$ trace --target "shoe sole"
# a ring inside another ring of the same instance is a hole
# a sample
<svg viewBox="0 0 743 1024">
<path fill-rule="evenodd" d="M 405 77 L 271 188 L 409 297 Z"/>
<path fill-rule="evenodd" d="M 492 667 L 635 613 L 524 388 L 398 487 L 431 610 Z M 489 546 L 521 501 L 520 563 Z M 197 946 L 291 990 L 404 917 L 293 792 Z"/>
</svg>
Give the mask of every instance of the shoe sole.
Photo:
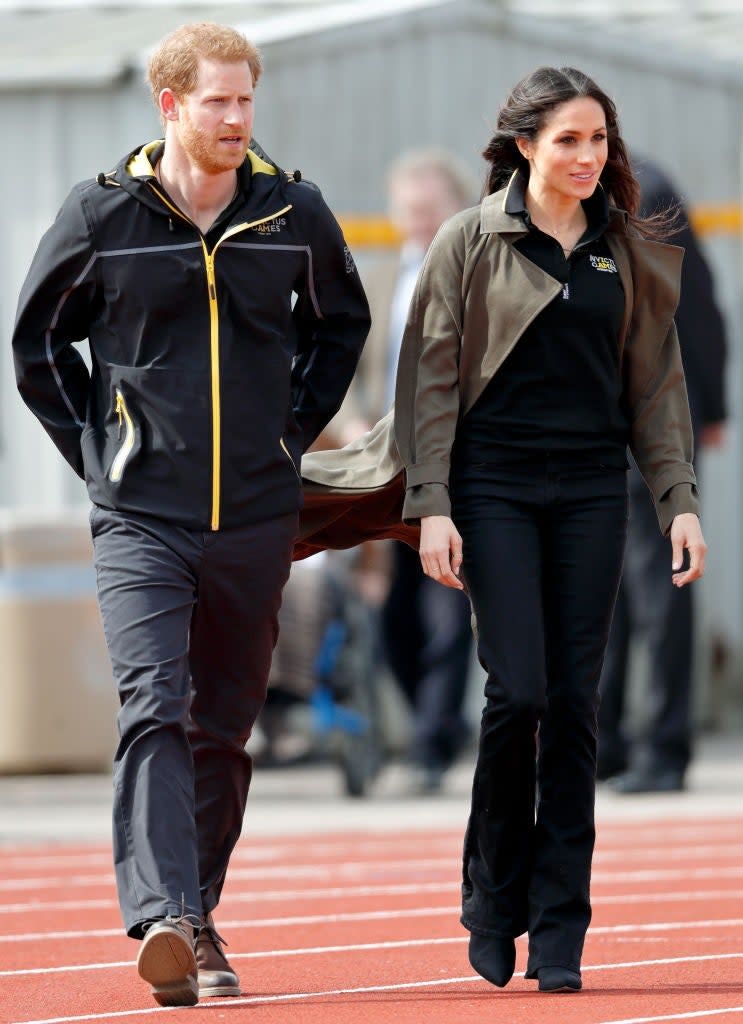
<svg viewBox="0 0 743 1024">
<path fill-rule="evenodd" d="M 552 993 L 576 993 L 581 991 L 582 986 L 563 985 L 563 986 L 551 988 L 544 988 L 540 986 L 538 990 L 541 992 Z"/>
<path fill-rule="evenodd" d="M 199 986 L 198 992 L 200 997 L 232 997 L 239 996 L 243 993 L 240 987 L 230 986 L 223 986 L 203 987 Z"/>
<path fill-rule="evenodd" d="M 195 956 L 186 938 L 182 938 L 172 931 L 160 931 L 153 934 L 145 939 L 137 961 L 137 969 L 140 976 L 151 985 L 154 999 L 160 1006 L 191 1006 L 198 1002 L 199 994 Z"/>
</svg>

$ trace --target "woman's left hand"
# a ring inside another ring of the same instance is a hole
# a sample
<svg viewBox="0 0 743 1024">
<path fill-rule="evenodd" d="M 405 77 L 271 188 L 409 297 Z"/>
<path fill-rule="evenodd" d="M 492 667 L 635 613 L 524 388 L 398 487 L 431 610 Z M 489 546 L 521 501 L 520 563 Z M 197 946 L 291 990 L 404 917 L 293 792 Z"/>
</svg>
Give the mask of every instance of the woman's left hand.
<svg viewBox="0 0 743 1024">
<path fill-rule="evenodd" d="M 699 520 L 695 513 L 684 513 L 675 516 L 672 523 L 670 534 L 672 546 L 672 581 L 675 586 L 680 587 L 702 576 L 704 572 L 707 547 L 703 537 Z M 689 569 L 682 571 L 684 548 L 689 550 Z"/>
</svg>

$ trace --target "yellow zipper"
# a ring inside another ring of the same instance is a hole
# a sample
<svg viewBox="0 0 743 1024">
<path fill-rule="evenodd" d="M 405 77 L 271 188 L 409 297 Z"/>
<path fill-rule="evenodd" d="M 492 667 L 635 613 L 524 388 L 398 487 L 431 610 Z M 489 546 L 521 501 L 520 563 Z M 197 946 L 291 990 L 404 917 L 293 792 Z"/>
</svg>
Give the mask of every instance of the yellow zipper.
<svg viewBox="0 0 743 1024">
<path fill-rule="evenodd" d="M 109 477 L 112 482 L 119 482 L 122 478 L 125 465 L 134 445 L 135 437 L 135 431 L 133 422 L 128 410 L 121 389 L 116 389 L 116 402 L 115 411 L 119 420 L 119 431 L 122 424 L 122 416 L 126 429 L 124 441 L 115 458 L 110 468 Z"/>
<path fill-rule="evenodd" d="M 220 361 L 218 311 L 214 265 L 214 251 L 210 255 L 202 237 L 207 279 L 210 319 L 210 354 L 212 417 L 212 503 L 211 528 L 214 532 L 219 529 L 220 518 L 221 444 Z"/>
<path fill-rule="evenodd" d="M 276 218 L 292 209 L 291 203 L 278 211 L 259 219 L 234 226 L 223 235 L 209 254 L 203 234 L 198 227 L 167 199 L 165 195 L 150 182 L 150 187 L 166 206 L 182 219 L 196 228 L 199 233 L 204 254 L 210 315 L 210 351 L 212 415 L 212 493 L 211 530 L 216 532 L 220 527 L 221 501 L 221 417 L 219 327 L 215 269 L 214 262 L 216 252 L 220 244 L 236 234 Z"/>
<path fill-rule="evenodd" d="M 204 253 L 210 309 L 211 394 L 212 398 L 212 449 L 213 461 L 212 484 L 212 505 L 211 528 L 213 532 L 220 528 L 221 494 L 221 417 L 219 328 L 214 259 L 219 245 L 229 237 L 275 218 L 289 211 L 292 207 L 288 205 L 282 209 L 270 215 L 251 222 L 237 225 L 226 232 L 218 241 L 210 254 L 202 235 L 202 245 Z"/>
</svg>

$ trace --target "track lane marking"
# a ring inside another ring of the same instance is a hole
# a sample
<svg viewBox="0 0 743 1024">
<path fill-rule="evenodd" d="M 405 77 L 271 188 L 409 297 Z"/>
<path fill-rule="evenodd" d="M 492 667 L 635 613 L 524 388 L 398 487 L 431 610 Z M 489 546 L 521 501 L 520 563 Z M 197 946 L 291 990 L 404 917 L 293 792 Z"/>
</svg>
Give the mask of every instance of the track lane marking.
<svg viewBox="0 0 743 1024">
<path fill-rule="evenodd" d="M 402 940 L 390 940 L 372 943 L 293 948 L 288 950 L 269 950 L 230 954 L 231 960 L 268 958 L 276 956 L 295 956 L 382 949 L 469 941 L 467 934 L 446 938 L 426 938 Z M 367 920 L 389 920 L 409 917 L 410 911 L 392 910 L 353 914 L 271 919 L 260 921 L 226 921 L 219 924 L 222 929 L 241 927 L 277 927 L 313 924 L 328 924 Z M 588 936 L 657 932 L 739 927 L 743 926 L 743 918 L 682 922 L 659 922 L 602 926 L 589 929 Z M 22 969 L 0 970 L 0 977 L 8 977 L 117 968 L 134 965 L 134 961 L 114 961 Z M 445 908 L 420 908 L 414 916 L 443 916 L 459 913 L 459 906 Z M 81 933 L 87 937 L 105 937 L 89 933 Z M 67 937 L 81 937 L 71 932 Z"/>
<path fill-rule="evenodd" d="M 648 1024 L 652 1022 L 687 1019 L 718 1015 L 728 1013 L 739 1013 L 743 1012 L 743 1005 L 738 1007 L 718 1008 L 707 1010 L 695 1011 L 657 1016 L 632 1018 L 621 1020 L 602 1022 L 602 1024 Z"/>
<path fill-rule="evenodd" d="M 695 839 L 715 833 L 741 837 L 743 833 L 743 819 L 727 816 L 708 819 L 692 819 L 678 818 L 663 822 L 662 834 L 644 819 L 598 822 L 599 841 L 634 844 L 646 838 L 656 841 L 661 840 Z M 294 848 L 309 841 L 328 848 L 348 846 L 351 835 L 361 840 L 368 836 L 372 841 L 383 841 L 380 837 L 388 832 L 390 836 L 425 841 L 451 838 L 461 840 L 460 828 L 394 827 L 387 830 L 382 826 L 375 830 L 362 829 L 332 834 L 318 840 L 316 831 L 307 833 L 241 836 L 240 846 L 248 845 L 252 848 L 274 849 L 279 846 Z M 8 842 L 0 845 L 0 856 L 6 853 L 27 861 L 51 856 L 74 857 L 82 850 L 88 853 L 110 853 L 111 843 L 93 840 L 76 846 L 65 842 L 48 842 L 40 848 L 38 843 Z M 53 845 L 55 852 L 50 855 L 49 850 Z"/>
<path fill-rule="evenodd" d="M 284 865 L 255 868 L 239 868 L 230 872 L 230 881 L 257 881 L 274 878 L 321 878 L 331 875 L 352 877 L 381 871 L 416 872 L 423 870 L 455 870 L 456 862 L 451 858 L 424 858 L 416 860 L 385 860 L 345 862 L 335 864 L 291 866 Z M 635 881 L 656 881 L 695 878 L 734 878 L 743 877 L 743 866 L 672 869 L 639 869 L 624 871 L 599 870 L 591 875 L 593 883 L 616 883 Z M 78 888 L 115 885 L 115 877 L 112 872 L 99 875 L 55 876 L 19 879 L 0 879 L 0 891 L 15 891 L 19 889 Z"/>
<path fill-rule="evenodd" d="M 300 993 L 292 993 L 270 996 L 230 998 L 228 1006 L 224 1000 L 199 1002 L 199 1008 L 214 1006 L 226 1010 L 237 1006 L 289 1002 L 325 997 L 399 991 L 457 984 L 483 983 L 483 979 L 478 974 L 460 977 L 442 978 L 412 982 Z M 149 1006 L 145 1008 L 33 1020 L 19 1020 L 9 1024 L 75 1024 L 79 1022 L 105 1020 L 142 1016 L 165 1012 L 179 1012 L 183 1007 L 155 1007 Z M 646 961 L 638 961 L 582 966 L 582 972 L 654 966 L 665 966 L 674 964 L 743 958 L 743 954 L 738 952 L 688 957 L 665 958 Z M 523 978 L 523 972 L 516 972 L 514 978 Z"/>
<path fill-rule="evenodd" d="M 366 852 L 388 852 L 392 840 L 396 850 L 405 849 L 452 847 L 458 852 L 461 848 L 461 835 L 457 833 L 444 833 L 434 836 L 405 833 L 403 840 L 393 836 L 388 840 L 366 840 L 362 833 L 356 841 L 346 839 L 336 842 L 316 842 L 302 845 L 303 860 L 308 856 L 324 857 L 335 854 L 340 856 L 357 850 L 362 843 Z M 6 871 L 10 868 L 32 868 L 57 865 L 63 866 L 72 863 L 109 866 L 112 856 L 111 848 L 101 848 L 64 851 L 54 854 L 42 853 L 23 855 L 12 853 L 8 857 L 0 847 L 0 866 Z M 730 842 L 711 842 L 707 830 L 686 830 L 683 835 L 690 840 L 700 840 L 702 831 L 706 841 L 703 845 L 696 842 L 690 846 L 681 846 L 675 841 L 675 849 L 664 851 L 664 858 L 679 858 L 695 855 L 695 851 L 705 855 L 717 852 L 738 856 L 743 850 L 743 824 L 729 831 Z M 273 863 L 280 858 L 297 859 L 297 844 L 282 844 L 258 846 L 249 845 L 247 840 L 242 840 L 233 853 L 232 863 L 267 861 Z M 647 845 L 633 842 L 625 845 L 606 842 L 600 830 L 594 856 L 612 859 L 627 857 L 638 859 L 649 856 Z M 669 833 L 664 831 L 664 845 Z M 657 846 L 658 836 L 652 837 Z M 727 832 L 721 839 L 727 838 Z"/>
<path fill-rule="evenodd" d="M 420 893 L 447 892 L 460 892 L 460 882 L 417 883 L 383 886 L 351 886 L 320 889 L 284 890 L 271 890 L 260 893 L 252 892 L 229 892 L 224 904 L 235 903 L 286 902 L 304 900 L 375 896 L 380 895 L 416 895 Z M 728 900 L 743 900 L 743 889 L 715 890 L 696 890 L 691 891 L 644 893 L 629 893 L 618 895 L 591 896 L 591 905 L 610 905 L 618 903 L 677 902 L 723 899 Z M 118 905 L 114 898 L 91 900 L 45 901 L 0 905 L 0 914 L 14 914 L 70 910 L 114 909 Z"/>
</svg>

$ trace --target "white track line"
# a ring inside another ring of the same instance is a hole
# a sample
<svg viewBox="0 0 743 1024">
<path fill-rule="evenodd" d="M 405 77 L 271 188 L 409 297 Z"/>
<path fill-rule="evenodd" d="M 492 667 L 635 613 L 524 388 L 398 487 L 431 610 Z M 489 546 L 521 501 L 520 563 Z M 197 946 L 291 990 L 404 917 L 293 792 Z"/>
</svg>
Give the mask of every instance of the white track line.
<svg viewBox="0 0 743 1024">
<path fill-rule="evenodd" d="M 727 1013 L 739 1013 L 743 1012 L 743 1006 L 720 1008 L 649 1017 L 642 1017 L 604 1022 L 601 1024 L 648 1024 L 652 1022 L 698 1018 L 709 1016 L 714 1016 Z"/>
<path fill-rule="evenodd" d="M 743 877 L 743 866 L 734 866 L 727 868 L 723 867 L 719 868 L 655 869 L 620 871 L 605 871 L 592 872 L 592 882 L 613 884 L 617 882 L 676 880 L 682 880 L 694 878 L 732 878 Z"/>
<path fill-rule="evenodd" d="M 303 899 L 326 899 L 338 897 L 356 896 L 360 897 L 382 895 L 413 895 L 426 892 L 458 891 L 459 886 L 455 881 L 428 883 L 404 883 L 396 885 L 346 886 L 317 889 L 279 890 L 265 890 L 261 892 L 231 893 L 225 898 L 225 902 L 282 902 Z M 0 913 L 26 913 L 36 911 L 48 912 L 53 910 L 108 909 L 118 907 L 114 899 L 99 900 L 39 901 L 4 905 L 0 904 Z"/>
<path fill-rule="evenodd" d="M 461 906 L 455 905 L 444 907 L 428 907 L 412 909 L 378 910 L 365 912 L 266 918 L 266 919 L 219 920 L 219 928 L 224 931 L 231 929 L 245 928 L 249 930 L 272 927 L 294 927 L 311 924 L 329 924 L 379 920 L 388 920 L 400 918 L 444 916 L 461 913 Z M 0 936 L 0 942 L 9 942 L 56 940 L 67 940 L 77 938 L 88 938 L 123 937 L 123 928 L 108 929 L 26 933 Z M 0 976 L 7 972 L 0 971 Z"/>
<path fill-rule="evenodd" d="M 282 843 L 259 845 L 248 839 L 241 840 L 233 854 L 232 863 L 265 861 L 273 863 L 282 858 L 294 859 L 300 846 L 303 858 L 354 855 L 362 847 L 365 853 L 387 853 L 392 846 L 398 854 L 404 849 L 409 850 L 440 848 L 460 850 L 462 841 L 460 833 L 443 833 L 435 836 L 406 832 L 399 835 L 392 835 L 387 839 L 370 839 L 362 832 L 356 840 L 345 838 L 337 841 Z M 707 829 L 692 829 L 664 830 L 662 836 L 664 847 L 672 840 L 676 848 L 664 852 L 664 858 L 675 856 L 694 856 L 696 851 L 705 856 L 718 852 L 738 855 L 743 848 L 743 823 L 729 827 L 720 838 L 720 842 L 709 842 L 712 837 Z M 110 849 L 84 850 L 61 850 L 53 854 L 47 852 L 5 856 L 0 846 L 0 865 L 3 869 L 63 866 L 70 863 L 108 866 L 112 857 Z M 636 859 L 652 856 L 647 844 L 639 841 L 636 834 L 631 835 L 626 844 L 615 844 L 606 841 L 604 832 L 599 830 L 596 854 L 599 858 L 618 859 L 625 857 Z M 656 848 L 659 835 L 648 832 L 648 841 Z M 692 841 L 692 846 L 682 846 L 680 841 L 686 839 Z M 678 853 L 679 845 L 687 852 Z M 707 841 L 702 845 L 698 845 L 701 838 Z"/>
<path fill-rule="evenodd" d="M 484 981 L 478 974 L 460 977 L 431 979 L 423 981 L 342 989 L 242 998 L 231 998 L 227 1006 L 223 1000 L 199 1002 L 199 1008 L 214 1006 L 226 1010 L 237 1006 L 288 1002 L 333 996 L 354 995 L 411 990 L 429 987 L 476 983 Z M 36 1020 L 22 1020 L 11 1024 L 77 1024 L 84 1021 L 108 1020 L 127 1017 L 136 1017 L 165 1012 L 176 1012 L 182 1008 L 150 1006 L 146 1008 Z M 743 958 L 743 953 L 715 954 L 691 957 L 681 957 L 583 966 L 582 971 L 596 971 L 634 968 L 716 960 L 738 959 Z M 515 973 L 514 977 L 523 977 L 523 973 Z"/>
<path fill-rule="evenodd" d="M 295 957 L 311 955 L 326 955 L 332 953 L 344 953 L 385 950 L 429 945 L 457 944 L 467 941 L 467 936 L 456 936 L 452 937 L 381 941 L 374 943 L 365 943 L 259 951 L 238 954 L 230 953 L 230 960 L 271 959 L 278 957 Z M 0 977 L 39 975 L 70 972 L 77 973 L 93 970 L 102 970 L 135 966 L 135 961 L 117 961 L 91 964 L 84 964 L 14 970 L 8 971 L 0 971 Z"/>
<path fill-rule="evenodd" d="M 415 873 L 429 870 L 455 871 L 458 863 L 453 858 L 426 858 L 414 860 L 379 860 L 310 865 L 239 868 L 229 873 L 230 881 L 258 881 L 276 878 L 324 878 L 330 875 L 350 878 L 381 872 Z M 600 870 L 593 872 L 592 879 L 595 884 L 626 882 L 672 880 L 694 878 L 732 878 L 743 877 L 743 865 L 727 867 L 660 869 L 640 869 L 624 871 Z M 101 874 L 0 880 L 0 891 L 10 891 L 55 888 L 78 888 L 112 886 L 115 880 L 113 874 Z"/>
<path fill-rule="evenodd" d="M 694 840 L 704 837 L 730 835 L 740 837 L 743 832 L 743 817 L 738 820 L 734 819 L 718 819 L 713 822 L 701 820 L 675 825 L 663 823 L 660 839 L 674 841 Z M 646 823 L 629 822 L 619 825 L 598 821 L 597 828 L 599 842 L 620 846 L 622 843 L 637 844 L 644 841 L 652 845 L 659 841 L 658 826 L 650 826 Z"/>
<path fill-rule="evenodd" d="M 230 881 L 257 881 L 274 878 L 323 878 L 329 875 L 349 877 L 382 871 L 386 872 L 395 871 L 399 873 L 441 869 L 450 870 L 457 868 L 457 860 L 450 857 L 433 858 L 345 861 L 337 864 L 295 865 L 277 865 L 234 869 L 229 872 Z M 63 888 L 109 886 L 115 883 L 114 873 L 99 873 L 101 874 L 8 879 L 0 879 L 0 891 L 23 889 Z"/>
<path fill-rule="evenodd" d="M 358 898 L 381 895 L 414 895 L 438 892 L 458 892 L 461 886 L 457 881 L 392 885 L 382 886 L 351 886 L 322 889 L 276 890 L 241 893 L 230 892 L 225 899 L 224 906 L 234 903 L 291 902 L 299 900 L 324 900 L 336 898 Z M 715 890 L 696 890 L 679 892 L 631 893 L 617 895 L 591 896 L 592 905 L 608 905 L 630 903 L 690 902 L 719 899 L 730 900 L 743 899 L 743 889 Z M 47 914 L 54 911 L 109 910 L 118 907 L 115 899 L 94 900 L 41 901 L 0 905 L 0 915 L 37 912 Z"/>
<path fill-rule="evenodd" d="M 361 851 L 365 855 L 388 854 L 392 851 L 398 856 L 407 852 L 412 857 L 423 848 L 427 853 L 433 850 L 451 851 L 455 855 L 461 854 L 462 842 L 461 837 L 435 837 L 416 840 L 406 837 L 402 840 L 392 835 L 388 841 L 368 840 L 361 835 L 357 842 L 346 840 L 337 844 L 322 842 L 268 846 L 251 846 L 243 841 L 234 850 L 231 859 L 232 865 L 245 862 L 253 864 L 265 862 L 275 866 L 278 861 L 287 861 L 289 866 L 316 858 L 322 862 L 329 857 L 336 856 L 341 857 L 358 855 Z M 47 854 L 36 858 L 18 857 L 3 857 L 0 848 L 0 867 L 6 872 L 10 867 L 25 868 L 64 866 L 74 863 L 109 866 L 113 857 L 112 852 L 76 854 L 69 852 L 62 856 Z"/>
<path fill-rule="evenodd" d="M 428 938 L 380 941 L 375 943 L 353 944 L 260 951 L 230 954 L 230 960 L 266 958 L 281 956 L 297 956 L 397 948 L 469 941 L 467 934 L 446 938 Z M 219 923 L 221 928 L 298 926 L 312 924 L 344 923 L 363 920 L 389 920 L 407 917 L 410 912 L 393 910 L 370 912 L 366 914 L 350 914 L 257 921 L 228 921 Z M 662 922 L 639 924 L 624 924 L 591 928 L 588 936 L 677 931 L 722 928 L 740 928 L 743 924 L 743 919 L 716 920 L 681 922 Z M 14 969 L 0 971 L 0 977 L 7 977 L 109 969 L 131 966 L 133 962 L 126 961 L 66 965 L 51 967 Z M 445 908 L 422 908 L 415 916 L 449 916 L 459 912 L 459 907 Z"/>
<path fill-rule="evenodd" d="M 743 890 L 739 889 L 729 890 L 700 890 L 676 892 L 644 893 L 628 893 L 620 895 L 591 896 L 591 905 L 602 905 L 671 902 L 690 902 L 723 899 L 727 901 L 743 899 Z"/>
<path fill-rule="evenodd" d="M 664 862 L 668 861 L 689 859 L 710 860 L 720 858 L 743 859 L 743 844 L 736 843 L 727 845 L 710 844 L 690 846 L 680 846 L 660 849 L 635 848 L 603 850 L 597 849 L 593 859 L 594 864 L 620 860 L 656 860 L 660 854 Z"/>
</svg>

